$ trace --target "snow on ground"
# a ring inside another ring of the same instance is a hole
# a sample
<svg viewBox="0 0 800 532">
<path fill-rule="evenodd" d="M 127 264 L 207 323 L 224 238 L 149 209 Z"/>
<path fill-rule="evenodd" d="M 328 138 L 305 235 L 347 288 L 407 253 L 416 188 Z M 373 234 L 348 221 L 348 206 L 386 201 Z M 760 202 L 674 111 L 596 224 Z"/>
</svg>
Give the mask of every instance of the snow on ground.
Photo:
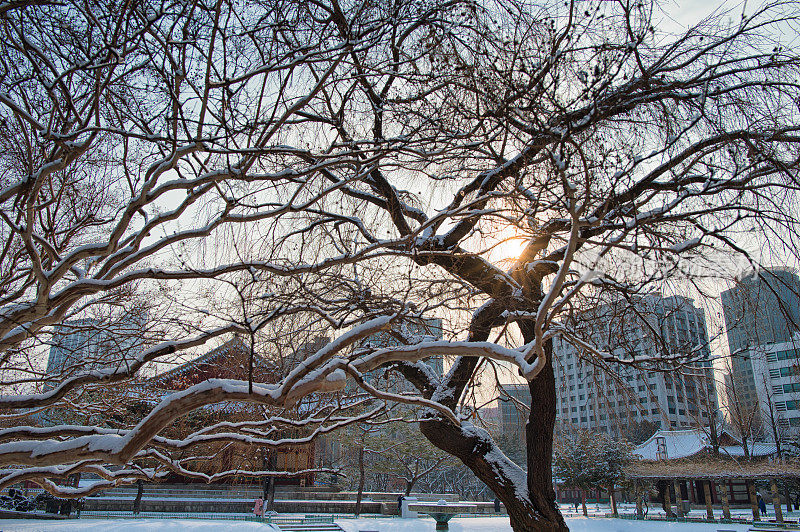
<svg viewBox="0 0 800 532">
<path fill-rule="evenodd" d="M 5 532 L 216 532 L 220 530 L 239 532 L 267 532 L 280 530 L 270 525 L 263 523 L 225 520 L 175 519 L 83 519 L 60 521 L 28 520 L 0 520 L 0 531 Z M 738 532 L 747 532 L 749 525 L 706 523 L 683 523 L 578 517 L 565 519 L 572 532 L 716 532 L 721 528 Z M 436 524 L 432 518 L 409 519 L 393 518 L 377 518 L 373 519 L 345 519 L 335 521 L 347 532 L 373 531 L 382 532 L 433 532 Z M 477 518 L 455 518 L 450 521 L 450 532 L 513 532 L 506 517 L 481 517 Z"/>
<path fill-rule="evenodd" d="M 275 532 L 281 530 L 272 525 L 264 523 L 226 520 L 176 519 L 116 519 L 112 520 L 100 519 L 58 520 L 43 520 L 13 519 L 0 521 L 0 532 L 7 532 L 217 532 L 221 530 L 236 532 Z"/>
<path fill-rule="evenodd" d="M 609 504 L 598 504 L 592 503 L 587 505 L 587 510 L 590 517 L 596 516 L 603 517 L 611 512 Z M 562 513 L 566 517 L 582 517 L 582 511 L 579 509 L 576 513 L 574 505 L 562 503 L 559 506 Z M 731 508 L 731 517 L 738 518 L 752 519 L 752 512 L 750 508 Z M 665 514 L 659 503 L 650 502 L 648 506 L 647 517 L 659 516 L 663 517 Z M 620 514 L 631 516 L 635 515 L 635 505 L 631 503 L 620 503 L 618 509 Z M 699 506 L 695 505 L 689 513 L 689 517 L 706 518 L 706 511 L 705 506 Z M 800 511 L 796 510 L 788 513 L 785 505 L 782 505 L 782 512 L 785 519 L 790 519 L 795 520 L 800 519 Z M 766 519 L 774 518 L 774 510 L 772 505 L 768 503 Z M 721 508 L 716 507 L 713 510 L 715 518 L 720 519 L 724 516 Z"/>
<path fill-rule="evenodd" d="M 739 532 L 746 532 L 752 526 L 741 524 L 697 523 L 686 523 L 650 521 L 641 521 L 614 519 L 567 518 L 566 522 L 572 532 L 716 532 L 721 529 Z"/>
<path fill-rule="evenodd" d="M 686 523 L 630 520 L 580 517 L 582 518 L 567 518 L 566 522 L 571 532 L 716 532 L 721 528 L 738 532 L 746 532 L 751 526 L 745 525 L 710 523 Z M 358 532 L 368 530 L 380 532 L 434 532 L 436 522 L 431 518 L 413 519 L 387 518 L 379 519 L 356 519 L 335 521 L 347 532 Z M 512 532 L 508 519 L 497 517 L 482 517 L 478 518 L 453 518 L 448 525 L 451 532 Z"/>
</svg>

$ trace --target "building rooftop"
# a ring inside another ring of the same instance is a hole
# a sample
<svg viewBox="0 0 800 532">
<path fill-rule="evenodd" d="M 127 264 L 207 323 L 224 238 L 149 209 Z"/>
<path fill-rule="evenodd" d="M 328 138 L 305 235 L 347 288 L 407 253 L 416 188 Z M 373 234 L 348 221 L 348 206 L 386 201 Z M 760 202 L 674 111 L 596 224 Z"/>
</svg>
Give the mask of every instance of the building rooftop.
<svg viewBox="0 0 800 532">
<path fill-rule="evenodd" d="M 658 430 L 647 440 L 633 449 L 633 454 L 644 460 L 669 460 L 687 458 L 711 451 L 712 446 L 708 436 L 704 430 L 699 428 L 680 430 Z M 722 444 L 719 449 L 722 456 L 739 457 L 745 455 L 740 442 L 726 431 L 721 431 L 719 439 Z M 756 457 L 764 457 L 772 455 L 777 452 L 775 444 L 757 442 L 750 445 L 750 455 Z"/>
</svg>

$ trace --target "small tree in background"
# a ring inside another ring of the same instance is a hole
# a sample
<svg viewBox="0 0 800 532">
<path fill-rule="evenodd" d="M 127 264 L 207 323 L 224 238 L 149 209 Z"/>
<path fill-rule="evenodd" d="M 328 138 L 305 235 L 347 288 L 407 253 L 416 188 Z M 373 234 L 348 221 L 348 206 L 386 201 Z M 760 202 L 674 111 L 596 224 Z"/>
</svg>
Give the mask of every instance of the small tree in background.
<svg viewBox="0 0 800 532">
<path fill-rule="evenodd" d="M 379 456 L 378 461 L 382 470 L 393 477 L 401 480 L 405 483 L 404 492 L 406 496 L 410 495 L 413 488 L 437 470 L 457 467 L 458 463 L 453 457 L 430 444 L 419 432 L 416 427 L 405 424 L 397 424 L 389 437 L 388 445 L 383 449 L 371 451 Z M 423 489 L 432 487 L 430 482 L 424 482 Z"/>
<path fill-rule="evenodd" d="M 623 431 L 623 435 L 631 444 L 636 445 L 640 444 L 646 441 L 655 433 L 658 428 L 654 422 L 644 419 L 640 421 L 631 421 Z"/>
<path fill-rule="evenodd" d="M 614 491 L 624 483 L 624 466 L 631 458 L 631 445 L 627 442 L 614 440 L 603 434 L 591 431 L 579 430 L 571 434 L 565 435 L 556 442 L 554 460 L 554 474 L 566 484 L 582 490 L 582 507 L 584 515 L 588 515 L 586 507 L 586 489 L 604 489 L 609 492 L 612 512 L 616 517 L 617 513 Z"/>
</svg>

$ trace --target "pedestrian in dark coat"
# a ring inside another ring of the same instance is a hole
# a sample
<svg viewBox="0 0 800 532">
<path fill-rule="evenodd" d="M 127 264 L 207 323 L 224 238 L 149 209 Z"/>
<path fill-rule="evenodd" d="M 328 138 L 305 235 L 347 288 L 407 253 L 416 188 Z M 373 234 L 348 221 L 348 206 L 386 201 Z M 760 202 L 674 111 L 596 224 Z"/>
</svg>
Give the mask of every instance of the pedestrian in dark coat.
<svg viewBox="0 0 800 532">
<path fill-rule="evenodd" d="M 758 507 L 761 513 L 765 516 L 767 515 L 767 511 L 766 504 L 763 498 L 760 493 L 757 493 L 757 501 Z"/>
</svg>

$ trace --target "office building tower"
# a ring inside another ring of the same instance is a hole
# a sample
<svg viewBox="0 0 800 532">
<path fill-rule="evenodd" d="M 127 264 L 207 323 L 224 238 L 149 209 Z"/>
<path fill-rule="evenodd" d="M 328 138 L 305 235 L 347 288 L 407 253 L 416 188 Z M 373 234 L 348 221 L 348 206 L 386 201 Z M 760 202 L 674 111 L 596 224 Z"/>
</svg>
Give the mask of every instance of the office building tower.
<svg viewBox="0 0 800 532">
<path fill-rule="evenodd" d="M 751 365 L 755 383 L 755 392 L 758 403 L 757 413 L 759 417 L 755 432 L 752 436 L 770 440 L 800 436 L 800 333 L 788 341 L 757 346 L 746 351 Z"/>
<path fill-rule="evenodd" d="M 730 368 L 728 402 L 735 400 L 743 410 L 754 410 L 758 401 L 757 386 L 749 350 L 759 347 L 789 342 L 794 334 L 800 330 L 800 279 L 793 270 L 786 268 L 768 268 L 738 280 L 733 287 L 721 293 L 730 357 Z M 730 396 L 735 388 L 735 398 Z"/>
<path fill-rule="evenodd" d="M 141 353 L 147 343 L 144 333 L 147 318 L 145 313 L 128 313 L 120 318 L 107 322 L 91 318 L 78 319 L 67 321 L 54 327 L 46 370 L 47 375 L 57 377 L 91 369 L 111 367 L 122 367 Z M 49 383 L 47 387 L 52 387 L 53 383 Z"/>
<path fill-rule="evenodd" d="M 700 427 L 709 425 L 717 416 L 718 406 L 714 372 L 711 362 L 706 322 L 703 310 L 695 306 L 691 299 L 680 296 L 667 297 L 654 293 L 645 296 L 603 304 L 577 315 L 570 324 L 584 339 L 598 349 L 626 362 L 639 362 L 631 365 L 604 362 L 559 337 L 553 342 L 554 369 L 557 385 L 557 413 L 560 421 L 575 427 L 603 432 L 617 438 L 626 436 L 634 427 L 645 425 L 656 428 Z"/>
</svg>

